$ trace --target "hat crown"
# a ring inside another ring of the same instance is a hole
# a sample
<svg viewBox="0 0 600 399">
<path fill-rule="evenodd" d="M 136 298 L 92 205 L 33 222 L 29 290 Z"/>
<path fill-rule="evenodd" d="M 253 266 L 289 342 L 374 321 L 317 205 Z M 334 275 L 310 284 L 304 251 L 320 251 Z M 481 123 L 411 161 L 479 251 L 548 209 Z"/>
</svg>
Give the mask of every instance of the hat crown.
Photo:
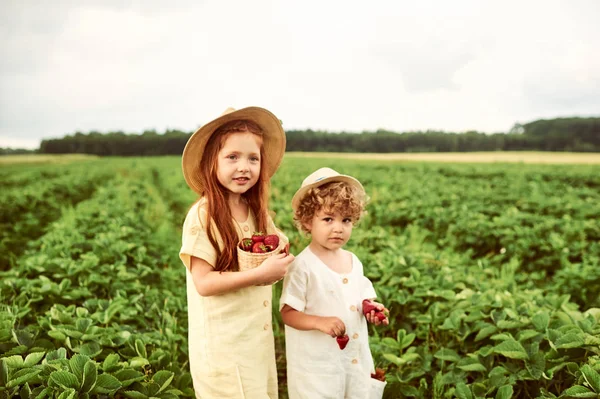
<svg viewBox="0 0 600 399">
<path fill-rule="evenodd" d="M 222 116 L 232 113 L 236 111 L 236 109 L 232 107 L 228 107 L 221 115 Z"/>
<path fill-rule="evenodd" d="M 303 187 L 316 183 L 321 180 L 341 175 L 331 168 L 324 167 L 317 170 L 304 179 L 302 186 Z"/>
</svg>

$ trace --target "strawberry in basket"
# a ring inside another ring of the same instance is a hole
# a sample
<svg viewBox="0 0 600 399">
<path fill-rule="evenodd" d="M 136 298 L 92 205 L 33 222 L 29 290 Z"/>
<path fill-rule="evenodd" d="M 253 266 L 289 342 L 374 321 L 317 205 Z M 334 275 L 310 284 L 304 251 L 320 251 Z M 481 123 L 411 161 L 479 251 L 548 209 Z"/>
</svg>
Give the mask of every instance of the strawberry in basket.
<svg viewBox="0 0 600 399">
<path fill-rule="evenodd" d="M 274 251 L 279 245 L 279 236 L 275 234 L 270 234 L 266 235 L 261 232 L 254 232 L 251 238 L 244 238 L 240 243 L 240 248 L 246 252 L 257 253 L 268 253 Z"/>
</svg>

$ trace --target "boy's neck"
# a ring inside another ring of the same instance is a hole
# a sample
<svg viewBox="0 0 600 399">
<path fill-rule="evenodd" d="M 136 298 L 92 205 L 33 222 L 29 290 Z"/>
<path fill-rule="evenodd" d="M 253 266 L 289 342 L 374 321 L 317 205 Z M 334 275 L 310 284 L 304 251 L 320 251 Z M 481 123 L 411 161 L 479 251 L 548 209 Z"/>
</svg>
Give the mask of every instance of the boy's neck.
<svg viewBox="0 0 600 399">
<path fill-rule="evenodd" d="M 320 257 L 322 256 L 325 257 L 334 257 L 344 253 L 344 249 L 340 248 L 332 250 L 324 247 L 320 245 L 314 241 L 310 241 L 309 247 L 314 254 Z"/>
</svg>

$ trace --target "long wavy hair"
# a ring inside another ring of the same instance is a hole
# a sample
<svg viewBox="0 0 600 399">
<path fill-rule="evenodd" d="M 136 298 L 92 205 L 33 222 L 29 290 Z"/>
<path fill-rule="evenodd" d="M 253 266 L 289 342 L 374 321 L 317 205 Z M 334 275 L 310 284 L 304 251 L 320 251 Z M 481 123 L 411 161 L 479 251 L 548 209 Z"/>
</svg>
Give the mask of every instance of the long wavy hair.
<svg viewBox="0 0 600 399">
<path fill-rule="evenodd" d="M 239 239 L 229 205 L 227 201 L 229 193 L 227 189 L 220 184 L 217 177 L 218 155 L 228 137 L 234 134 L 250 132 L 260 138 L 260 172 L 257 183 L 242 195 L 254 216 L 257 230 L 265 232 L 267 227 L 268 206 L 270 181 L 266 175 L 262 128 L 254 122 L 247 120 L 235 120 L 222 125 L 212 134 L 205 147 L 200 168 L 201 177 L 204 184 L 204 196 L 207 206 L 207 229 L 208 239 L 217 252 L 217 259 L 213 269 L 220 272 L 229 271 L 239 271 L 237 256 L 237 246 Z M 222 248 L 218 245 L 217 232 L 221 237 L 223 244 Z"/>
</svg>

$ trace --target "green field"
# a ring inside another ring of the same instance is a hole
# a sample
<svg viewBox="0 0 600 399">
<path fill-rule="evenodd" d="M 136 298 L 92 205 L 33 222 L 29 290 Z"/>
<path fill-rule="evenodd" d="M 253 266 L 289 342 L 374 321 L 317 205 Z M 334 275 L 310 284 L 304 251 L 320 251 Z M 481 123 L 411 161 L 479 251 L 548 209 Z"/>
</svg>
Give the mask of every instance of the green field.
<svg viewBox="0 0 600 399">
<path fill-rule="evenodd" d="M 293 228 L 290 199 L 306 175 L 326 165 L 362 181 L 370 197 L 367 216 L 356 226 L 349 247 L 361 259 L 383 303 L 391 310 L 389 327 L 371 328 L 371 346 L 376 366 L 387 370 L 386 398 L 523 398 L 600 397 L 600 167 L 597 162 L 555 161 L 498 160 L 466 158 L 461 160 L 438 159 L 430 161 L 314 154 L 288 154 L 272 182 L 271 208 L 276 212 L 275 221 L 291 240 L 292 252 L 298 253 L 309 240 Z M 160 398 L 193 397 L 187 359 L 187 323 L 184 268 L 178 258 L 183 217 L 196 197 L 182 179 L 179 156 L 150 158 L 89 158 L 58 162 L 29 162 L 1 166 L 2 239 L 0 261 L 0 397 L 101 397 Z M 281 398 L 287 398 L 283 328 L 275 300 L 273 305 Z M 281 285 L 274 285 L 274 297 L 279 298 Z"/>
</svg>

